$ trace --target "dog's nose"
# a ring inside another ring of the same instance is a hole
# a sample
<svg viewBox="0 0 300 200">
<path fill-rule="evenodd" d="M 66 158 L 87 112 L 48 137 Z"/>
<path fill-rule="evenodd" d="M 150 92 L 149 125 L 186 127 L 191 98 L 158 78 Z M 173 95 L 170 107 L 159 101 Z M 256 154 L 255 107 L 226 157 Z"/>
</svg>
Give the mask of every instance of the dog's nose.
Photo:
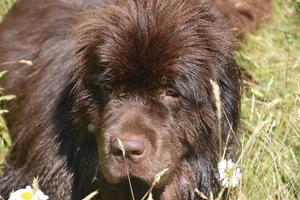
<svg viewBox="0 0 300 200">
<path fill-rule="evenodd" d="M 123 156 L 123 151 L 125 151 L 125 156 L 130 159 L 134 161 L 138 161 L 144 157 L 147 145 L 146 141 L 143 139 L 130 139 L 132 140 L 126 139 L 122 139 L 114 138 L 111 142 L 111 151 L 113 156 L 114 156 L 120 161 L 124 159 Z"/>
</svg>

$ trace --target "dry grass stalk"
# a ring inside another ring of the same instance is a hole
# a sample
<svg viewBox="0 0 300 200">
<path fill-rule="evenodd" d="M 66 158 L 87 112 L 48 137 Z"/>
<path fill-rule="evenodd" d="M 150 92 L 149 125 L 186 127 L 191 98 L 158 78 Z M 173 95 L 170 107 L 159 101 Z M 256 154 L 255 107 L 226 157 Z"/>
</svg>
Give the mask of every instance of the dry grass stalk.
<svg viewBox="0 0 300 200">
<path fill-rule="evenodd" d="M 81 200 L 90 200 L 98 194 L 98 190 L 97 190 L 93 192 L 87 196 L 83 199 Z"/>
<path fill-rule="evenodd" d="M 219 142 L 219 154 L 221 158 L 221 156 L 223 151 L 222 142 L 221 123 L 222 115 L 222 108 L 221 97 L 219 85 L 214 81 L 210 79 L 210 83 L 211 83 L 214 96 L 216 103 L 215 101 L 217 112 L 218 124 Z"/>
<path fill-rule="evenodd" d="M 205 200 L 209 200 L 208 197 L 205 196 L 204 193 L 203 193 L 196 188 L 195 191 L 198 196 Z"/>
<path fill-rule="evenodd" d="M 40 190 L 38 181 L 38 177 L 35 177 L 33 180 L 32 185 L 33 193 L 35 193 L 39 190 Z"/>
<path fill-rule="evenodd" d="M 22 59 L 18 61 L 8 61 L 0 63 L 0 65 L 7 65 L 20 63 L 21 64 L 25 64 L 29 66 L 32 66 L 33 64 L 34 63 L 30 60 Z"/>
<path fill-rule="evenodd" d="M 124 159 L 126 170 L 128 180 L 130 188 L 132 199 L 133 200 L 135 200 L 134 193 L 130 177 L 128 163 L 126 158 L 126 154 L 125 149 L 123 145 L 121 140 L 118 138 L 116 138 L 118 142 L 118 145 L 120 149 L 122 152 L 123 157 Z"/>
<path fill-rule="evenodd" d="M 152 196 L 152 193 L 151 193 L 155 185 L 158 184 L 161 178 L 169 169 L 167 168 L 165 169 L 164 169 L 155 175 L 154 179 L 151 186 L 147 192 L 145 194 L 141 200 L 144 200 L 147 196 L 148 194 Z M 149 195 L 148 198 L 149 200 Z"/>
</svg>

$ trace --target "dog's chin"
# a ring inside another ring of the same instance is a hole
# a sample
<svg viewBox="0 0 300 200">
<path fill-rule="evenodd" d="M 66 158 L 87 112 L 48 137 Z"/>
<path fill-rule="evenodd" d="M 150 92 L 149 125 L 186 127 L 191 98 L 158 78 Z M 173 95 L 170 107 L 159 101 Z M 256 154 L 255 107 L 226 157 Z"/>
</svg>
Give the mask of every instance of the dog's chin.
<svg viewBox="0 0 300 200">
<path fill-rule="evenodd" d="M 132 188 L 132 190 L 136 199 L 142 199 L 147 193 L 151 187 L 152 186 L 139 178 L 135 177 L 130 177 L 130 181 L 131 185 L 130 186 L 127 176 L 126 178 L 124 177 L 120 182 L 114 185 L 117 188 L 121 188 L 123 191 L 125 198 L 127 195 L 127 197 L 131 196 L 131 189 L 129 188 Z M 151 189 L 153 195 L 158 196 L 162 193 L 163 189 L 164 188 L 157 188 L 155 187 Z M 128 198 L 126 199 L 130 199 L 132 198 Z"/>
<path fill-rule="evenodd" d="M 146 182 L 138 177 L 130 176 L 129 175 L 130 181 L 133 187 L 138 188 L 136 187 L 140 188 L 149 189 L 151 186 L 152 185 L 147 182 Z M 129 183 L 128 177 L 124 177 L 117 183 L 115 184 L 117 185 L 128 185 Z"/>
<path fill-rule="evenodd" d="M 127 169 L 125 166 L 122 169 L 118 168 L 113 168 L 112 166 L 103 170 L 103 167 L 101 171 L 103 175 L 107 182 L 114 185 L 121 184 L 122 184 L 127 181 L 128 183 L 128 179 L 133 180 L 132 182 L 145 186 L 150 187 L 153 183 L 155 179 L 156 174 L 160 172 L 154 173 L 147 173 L 147 169 L 133 170 L 128 174 Z M 167 173 L 162 176 L 159 181 L 155 183 L 154 188 L 161 188 L 163 187 L 170 182 L 171 178 L 171 174 L 167 172 Z"/>
<path fill-rule="evenodd" d="M 107 181 L 111 184 L 115 184 L 113 185 L 120 184 L 124 184 L 124 182 L 128 182 L 128 179 L 132 180 L 136 183 L 150 187 L 153 181 L 154 181 L 154 177 L 146 176 L 147 175 L 141 176 L 134 174 L 130 173 L 128 176 L 127 171 L 125 168 L 123 172 L 123 170 L 118 172 L 114 172 L 113 174 L 108 174 L 104 173 L 104 176 Z"/>
</svg>

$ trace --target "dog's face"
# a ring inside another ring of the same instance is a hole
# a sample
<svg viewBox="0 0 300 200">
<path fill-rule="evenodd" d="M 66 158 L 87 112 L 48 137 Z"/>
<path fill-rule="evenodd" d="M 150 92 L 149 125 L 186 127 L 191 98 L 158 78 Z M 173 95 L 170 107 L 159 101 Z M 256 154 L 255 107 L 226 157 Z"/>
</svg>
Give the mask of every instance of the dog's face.
<svg viewBox="0 0 300 200">
<path fill-rule="evenodd" d="M 122 178 L 126 177 L 126 165 L 120 143 L 121 142 L 125 151 L 125 158 L 131 175 L 144 181 L 150 185 L 155 175 L 164 169 L 169 168 L 170 173 L 178 164 L 187 150 L 183 143 L 184 139 L 184 135 L 180 129 L 178 119 L 178 115 L 182 107 L 183 101 L 179 93 L 173 85 L 166 80 L 165 76 L 159 77 L 159 74 L 151 80 L 151 74 L 141 74 L 134 72 L 127 77 L 129 78 L 117 83 L 113 84 L 107 92 L 108 98 L 103 115 L 102 129 L 97 138 L 98 142 L 100 161 L 100 166 L 106 179 L 114 183 L 119 182 Z M 108 81 L 106 84 L 112 84 Z"/>
<path fill-rule="evenodd" d="M 116 1 L 113 5 L 109 5 L 90 11 L 83 16 L 76 30 L 79 48 L 80 64 L 79 75 L 95 105 L 91 110 L 97 111 L 97 117 L 92 117 L 92 121 L 97 127 L 95 133 L 98 145 L 99 164 L 102 173 L 107 180 L 112 183 L 118 183 L 127 177 L 127 170 L 131 176 L 151 185 L 155 175 L 164 169 L 168 169 L 167 173 L 161 178 L 160 185 L 165 185 L 169 183 L 180 168 L 183 161 L 195 153 L 214 153 L 217 148 L 217 123 L 214 102 L 210 81 L 219 79 L 219 68 L 225 63 L 232 62 L 232 42 L 220 23 L 211 11 L 197 1 L 143 1 L 137 5 L 132 1 Z"/>
</svg>

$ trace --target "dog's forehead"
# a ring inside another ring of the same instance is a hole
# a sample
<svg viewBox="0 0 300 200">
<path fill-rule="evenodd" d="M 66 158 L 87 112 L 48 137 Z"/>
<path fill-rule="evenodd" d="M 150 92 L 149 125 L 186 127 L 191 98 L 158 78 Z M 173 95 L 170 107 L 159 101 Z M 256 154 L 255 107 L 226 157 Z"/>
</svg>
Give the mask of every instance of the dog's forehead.
<svg viewBox="0 0 300 200">
<path fill-rule="evenodd" d="M 187 43 L 191 38 L 185 38 L 184 33 L 173 34 L 172 32 L 160 33 L 144 36 L 141 35 L 146 33 L 133 32 L 137 30 L 129 31 L 128 36 L 124 38 L 118 36 L 114 36 L 114 39 L 102 46 L 100 52 L 101 62 L 105 61 L 103 66 L 109 68 L 111 76 L 113 81 L 123 84 L 133 85 L 143 87 L 154 87 L 167 86 L 171 82 L 177 82 L 178 85 L 187 84 L 191 84 L 195 86 L 200 83 L 201 76 L 210 77 L 213 72 L 210 64 L 205 56 L 206 52 L 201 47 L 197 46 L 190 47 Z M 182 90 L 186 91 L 192 89 L 184 87 Z M 192 81 L 194 83 L 187 83 Z"/>
<path fill-rule="evenodd" d="M 129 70 L 125 66 L 123 70 L 119 68 L 115 68 L 110 70 L 112 81 L 119 84 L 125 84 L 130 85 L 136 87 L 153 87 L 168 86 L 168 85 L 172 80 L 176 78 L 176 71 L 177 73 L 176 67 L 172 66 L 159 66 L 153 67 L 149 66 L 145 67 L 146 66 L 142 66 L 138 67 L 134 67 Z"/>
<path fill-rule="evenodd" d="M 148 76 L 148 81 L 153 74 L 156 79 L 168 73 L 174 73 L 178 67 L 182 67 L 188 62 L 193 62 L 205 57 L 207 48 L 212 46 L 210 43 L 215 41 L 213 34 L 209 33 L 210 29 L 206 20 L 199 23 L 193 23 L 194 18 L 201 17 L 195 8 L 189 11 L 189 7 L 183 8 L 176 5 L 152 5 L 154 1 L 148 5 L 146 0 L 143 5 L 138 6 L 131 4 L 134 1 L 124 1 L 125 6 L 120 7 L 116 6 L 111 6 L 107 9 L 101 10 L 106 14 L 94 20 L 100 23 L 98 33 L 94 38 L 100 38 L 100 44 L 98 44 L 98 53 L 101 61 L 105 67 L 109 67 L 114 75 L 119 78 Z M 183 17 L 182 12 L 186 12 Z M 95 15 L 100 13 L 99 10 Z M 184 66 L 189 68 L 189 65 Z"/>
<path fill-rule="evenodd" d="M 101 62 L 104 63 L 104 66 L 109 67 L 114 75 L 121 77 L 148 76 L 148 80 L 153 74 L 156 78 L 165 76 L 176 71 L 181 59 L 183 55 L 187 53 L 188 49 L 185 48 L 184 39 L 177 35 L 176 36 L 171 33 L 151 33 L 153 34 L 146 33 L 141 30 L 136 31 L 133 27 L 133 30 L 126 30 L 129 32 L 122 33 L 118 36 L 113 35 L 111 39 L 106 35 L 105 41 L 110 41 L 99 46 Z"/>
<path fill-rule="evenodd" d="M 148 38 L 140 35 L 146 33 L 130 32 L 125 38 L 119 37 L 114 37 L 114 39 L 100 47 L 100 53 L 101 61 L 105 67 L 109 68 L 114 78 L 119 80 L 122 79 L 134 79 L 136 80 L 141 78 L 153 81 L 168 77 L 172 74 L 175 74 L 179 67 L 183 65 L 182 56 L 187 53 L 188 49 L 185 49 L 183 39 L 179 39 L 179 35 L 175 36 L 171 34 L 160 35 L 158 34 L 148 35 Z"/>
<path fill-rule="evenodd" d="M 201 48 L 194 47 L 192 48 L 186 48 L 183 40 L 176 41 L 176 37 L 172 43 L 161 46 L 159 38 L 147 47 L 138 44 L 138 45 L 132 48 L 133 44 L 137 44 L 134 38 L 131 40 L 120 40 L 120 42 L 113 42 L 109 44 L 111 49 L 101 52 L 100 55 L 105 62 L 103 66 L 109 69 L 112 79 L 117 82 L 158 86 L 159 85 L 166 85 L 170 81 L 174 81 L 179 78 L 181 82 L 185 82 L 188 80 L 192 80 L 196 81 L 201 75 L 205 75 L 208 77 L 213 73 L 210 63 L 208 63 L 205 57 L 201 58 Z M 148 41 L 138 41 L 143 44 Z M 121 41 L 125 44 L 120 45 Z M 173 36 L 169 35 L 171 39 Z M 197 51 L 197 55 L 196 53 L 192 51 Z"/>
</svg>

